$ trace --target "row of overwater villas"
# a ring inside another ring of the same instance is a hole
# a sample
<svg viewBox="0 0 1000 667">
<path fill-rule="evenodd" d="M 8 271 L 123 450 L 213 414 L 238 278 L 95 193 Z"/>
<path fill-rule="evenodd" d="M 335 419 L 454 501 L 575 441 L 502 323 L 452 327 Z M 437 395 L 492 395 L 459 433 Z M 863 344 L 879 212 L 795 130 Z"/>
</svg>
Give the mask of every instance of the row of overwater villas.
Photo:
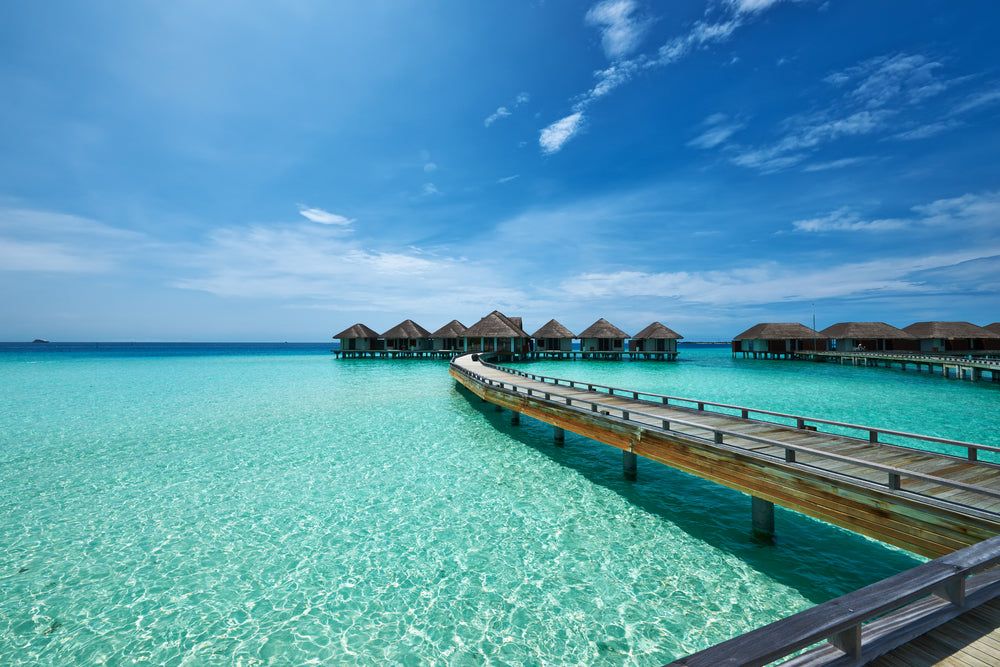
<svg viewBox="0 0 1000 667">
<path fill-rule="evenodd" d="M 521 317 L 508 317 L 498 311 L 494 311 L 469 328 L 454 320 L 432 333 L 409 319 L 404 321 L 381 335 L 363 324 L 356 324 L 332 337 L 340 341 L 340 356 L 432 356 L 437 351 L 442 357 L 448 353 L 471 352 L 496 352 L 517 357 L 564 357 L 619 358 L 626 356 L 641 358 L 674 359 L 677 354 L 677 341 L 683 337 L 659 322 L 654 322 L 633 337 L 602 318 L 577 335 L 553 319 L 532 334 L 525 333 Z M 573 348 L 573 340 L 580 340 L 579 350 Z"/>
<path fill-rule="evenodd" d="M 1000 356 L 1000 322 L 979 326 L 966 322 L 917 322 L 901 329 L 882 322 L 851 322 L 839 323 L 818 331 L 797 323 L 760 323 L 732 339 L 733 356 L 742 353 L 742 357 L 765 358 L 790 357 L 802 352 L 887 352 L 991 356 Z"/>
</svg>

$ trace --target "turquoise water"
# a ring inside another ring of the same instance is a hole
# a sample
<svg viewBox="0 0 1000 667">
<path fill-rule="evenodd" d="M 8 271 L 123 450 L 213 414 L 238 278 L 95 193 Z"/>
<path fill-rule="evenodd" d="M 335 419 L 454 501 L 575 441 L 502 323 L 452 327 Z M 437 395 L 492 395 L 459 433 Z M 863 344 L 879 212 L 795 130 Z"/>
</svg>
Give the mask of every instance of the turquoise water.
<svg viewBox="0 0 1000 667">
<path fill-rule="evenodd" d="M 569 434 L 564 448 L 553 446 L 550 427 L 525 418 L 519 427 L 457 387 L 442 361 L 333 360 L 324 346 L 155 347 L 0 351 L 0 664 L 201 664 L 657 665 L 916 565 L 920 558 L 779 508 L 775 546 L 750 540 L 748 497 L 642 460 L 637 482 L 623 479 L 619 451 Z M 557 362 L 531 365 L 538 372 L 998 444 L 997 386 L 876 369 L 730 359 L 728 350 L 685 349 L 678 363 Z"/>
</svg>

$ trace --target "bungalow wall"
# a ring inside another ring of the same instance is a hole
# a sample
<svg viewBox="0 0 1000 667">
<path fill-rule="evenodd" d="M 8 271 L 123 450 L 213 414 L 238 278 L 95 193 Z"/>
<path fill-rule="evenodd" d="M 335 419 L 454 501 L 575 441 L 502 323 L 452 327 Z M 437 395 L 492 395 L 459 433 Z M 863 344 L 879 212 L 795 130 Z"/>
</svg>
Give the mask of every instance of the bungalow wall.
<svg viewBox="0 0 1000 667">
<path fill-rule="evenodd" d="M 641 351 L 652 352 L 670 352 L 675 353 L 677 350 L 677 339 L 631 339 L 628 346 L 630 351 L 643 352 Z"/>
<path fill-rule="evenodd" d="M 456 338 L 432 338 L 433 348 L 435 351 L 446 350 L 461 350 L 460 339 Z"/>
<path fill-rule="evenodd" d="M 572 339 L 568 338 L 534 338 L 535 348 L 538 351 L 556 351 L 567 352 L 572 351 Z"/>
<path fill-rule="evenodd" d="M 386 349 L 404 351 L 410 350 L 417 351 L 433 350 L 433 342 L 431 339 L 419 338 L 399 338 L 397 339 L 386 339 Z"/>
<path fill-rule="evenodd" d="M 590 338 L 583 338 L 581 341 L 581 351 L 588 352 L 625 352 L 624 339 Z"/>
<path fill-rule="evenodd" d="M 343 351 L 368 351 L 381 349 L 381 340 L 374 338 L 343 338 L 338 340 L 340 341 L 340 349 Z"/>
</svg>

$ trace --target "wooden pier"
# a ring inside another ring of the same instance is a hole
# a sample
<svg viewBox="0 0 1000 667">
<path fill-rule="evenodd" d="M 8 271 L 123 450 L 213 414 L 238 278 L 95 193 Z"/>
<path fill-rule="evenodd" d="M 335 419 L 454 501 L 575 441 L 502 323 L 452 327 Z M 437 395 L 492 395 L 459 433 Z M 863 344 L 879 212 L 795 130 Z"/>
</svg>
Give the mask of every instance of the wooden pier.
<svg viewBox="0 0 1000 667">
<path fill-rule="evenodd" d="M 994 382 L 1000 382 L 1000 360 L 986 355 L 973 355 L 961 356 L 898 352 L 821 352 L 803 351 L 795 354 L 795 358 L 809 360 L 833 362 L 865 367 L 880 367 L 940 374 L 944 377 L 976 381 L 988 379 Z"/>
<path fill-rule="evenodd" d="M 482 362 L 478 355 L 465 355 L 452 360 L 449 373 L 483 400 L 623 450 L 626 464 L 634 468 L 635 456 L 656 461 L 753 496 L 760 520 L 755 527 L 767 533 L 767 503 L 775 503 L 927 557 L 939 557 L 1000 534 L 1000 465 L 995 464 L 1000 448 L 742 407 L 648 393 L 535 375 Z M 821 430 L 856 431 L 856 437 Z M 949 448 L 949 455 L 925 450 Z"/>
<path fill-rule="evenodd" d="M 966 612 L 1000 597 L 1000 525 L 1000 448 L 743 407 L 649 393 L 537 375 L 496 365 L 470 353 L 452 360 L 449 374 L 481 399 L 512 411 L 512 424 L 527 415 L 553 425 L 557 443 L 567 430 L 623 450 L 623 474 L 636 476 L 638 456 L 653 460 L 751 495 L 753 532 L 766 535 L 774 532 L 774 503 L 936 560 L 677 661 L 675 667 L 765 665 L 822 642 L 828 641 L 787 662 L 798 667 L 864 664 L 947 622 L 959 623 Z M 927 449 L 950 449 L 950 454 Z"/>
</svg>

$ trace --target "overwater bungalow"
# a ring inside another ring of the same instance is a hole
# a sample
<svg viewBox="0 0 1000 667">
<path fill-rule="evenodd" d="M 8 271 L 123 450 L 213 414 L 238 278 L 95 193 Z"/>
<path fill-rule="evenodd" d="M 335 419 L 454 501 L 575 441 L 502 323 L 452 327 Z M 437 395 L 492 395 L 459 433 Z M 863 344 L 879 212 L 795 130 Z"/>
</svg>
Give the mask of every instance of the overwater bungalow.
<svg viewBox="0 0 1000 667">
<path fill-rule="evenodd" d="M 819 332 L 830 340 L 830 349 L 840 352 L 868 351 L 872 352 L 897 351 L 914 351 L 919 349 L 918 339 L 910 333 L 882 322 L 845 322 L 832 325 Z"/>
<path fill-rule="evenodd" d="M 745 359 L 749 356 L 756 358 L 790 358 L 796 353 L 802 351 L 814 351 L 826 349 L 827 336 L 799 323 L 760 323 L 735 337 L 732 342 L 732 350 L 734 358 L 740 352 Z"/>
<path fill-rule="evenodd" d="M 384 341 L 381 341 L 378 333 L 361 323 L 358 323 L 333 336 L 334 339 L 339 339 L 340 349 L 341 352 L 367 352 L 382 349 Z"/>
<path fill-rule="evenodd" d="M 903 328 L 919 340 L 919 351 L 923 352 L 965 354 L 990 350 L 1000 339 L 1000 334 L 989 329 L 966 322 L 919 322 Z"/>
<path fill-rule="evenodd" d="M 510 318 L 495 310 L 467 329 L 463 335 L 465 351 L 498 352 L 503 353 L 507 356 L 525 358 L 530 351 L 530 337 L 522 328 L 522 322 L 520 317 Z"/>
<path fill-rule="evenodd" d="M 986 339 L 985 342 L 986 349 L 992 352 L 1000 352 L 1000 339 Z M 983 328 L 1000 336 L 1000 322 L 996 322 L 985 326 Z"/>
<path fill-rule="evenodd" d="M 629 338 L 629 335 L 602 317 L 578 335 L 581 341 L 580 349 L 584 358 L 592 357 L 601 358 L 621 358 L 625 351 L 625 340 Z"/>
<path fill-rule="evenodd" d="M 463 350 L 464 338 L 467 327 L 457 320 L 453 320 L 443 326 L 432 334 L 433 349 L 441 351 L 445 350 L 458 352 Z"/>
<path fill-rule="evenodd" d="M 677 355 L 677 341 L 684 337 L 657 321 L 652 323 L 631 338 L 629 342 L 629 349 L 632 353 L 633 358 L 675 359 Z"/>
<path fill-rule="evenodd" d="M 385 340 L 386 350 L 409 351 L 423 351 L 432 349 L 431 333 L 412 320 L 407 319 L 386 332 L 382 336 Z"/>
<path fill-rule="evenodd" d="M 573 351 L 572 342 L 576 336 L 569 330 L 555 319 L 551 320 L 531 335 L 534 343 L 534 356 L 557 357 L 565 356 Z"/>
</svg>

